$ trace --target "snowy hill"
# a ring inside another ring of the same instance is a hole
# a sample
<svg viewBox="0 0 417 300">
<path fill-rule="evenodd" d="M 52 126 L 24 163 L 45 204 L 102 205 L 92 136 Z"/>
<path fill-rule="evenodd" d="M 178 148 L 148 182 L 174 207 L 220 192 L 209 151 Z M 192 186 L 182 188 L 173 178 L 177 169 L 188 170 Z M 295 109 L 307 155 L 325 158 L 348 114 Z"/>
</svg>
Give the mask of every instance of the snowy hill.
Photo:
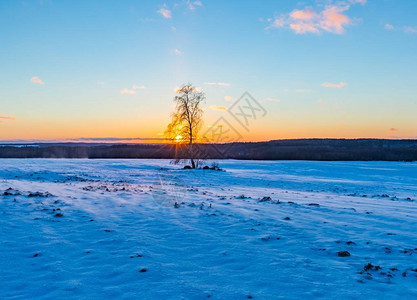
<svg viewBox="0 0 417 300">
<path fill-rule="evenodd" d="M 23 160 L 1 159 L 0 164 L 0 299 L 70 299 L 128 299 L 278 299 L 352 299 L 362 297 L 366 299 L 396 298 L 407 299 L 417 298 L 417 164 L 394 162 L 313 162 L 219 161 L 226 172 L 181 169 L 164 160 Z"/>
</svg>

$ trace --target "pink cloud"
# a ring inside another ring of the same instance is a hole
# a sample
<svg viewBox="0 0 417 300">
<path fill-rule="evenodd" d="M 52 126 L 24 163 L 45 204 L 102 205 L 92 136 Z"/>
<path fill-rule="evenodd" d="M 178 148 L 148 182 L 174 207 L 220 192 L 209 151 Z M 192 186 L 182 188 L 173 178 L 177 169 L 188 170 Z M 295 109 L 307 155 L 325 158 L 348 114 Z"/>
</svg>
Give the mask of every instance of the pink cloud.
<svg viewBox="0 0 417 300">
<path fill-rule="evenodd" d="M 304 10 L 295 10 L 289 14 L 292 19 L 299 20 L 311 20 L 317 18 L 318 16 L 311 8 L 307 8 Z"/>
<path fill-rule="evenodd" d="M 37 84 L 44 84 L 44 81 L 43 81 L 37 76 L 33 77 L 30 79 L 30 82 Z"/>
<path fill-rule="evenodd" d="M 295 24 L 290 24 L 290 28 L 297 34 L 314 33 L 320 33 L 319 29 L 318 29 L 315 27 L 316 25 L 308 23 L 297 23 Z"/>
<path fill-rule="evenodd" d="M 202 2 L 198 0 L 196 1 L 187 0 L 187 4 L 189 9 L 191 10 L 195 10 L 196 8 L 196 6 L 202 6 Z"/>
<path fill-rule="evenodd" d="M 17 118 L 8 116 L 0 115 L 0 123 L 2 123 L 4 119 L 5 120 L 17 120 L 15 119 Z"/>
<path fill-rule="evenodd" d="M 351 22 L 348 16 L 341 13 L 349 9 L 349 6 L 339 7 L 341 6 L 328 6 L 321 14 L 323 18 L 319 23 L 319 24 L 322 29 L 329 32 L 340 34 L 344 32 L 344 26 L 349 25 Z"/>
<path fill-rule="evenodd" d="M 337 84 L 331 83 L 323 83 L 322 85 L 323 87 L 336 88 L 342 88 L 346 86 L 347 84 L 345 82 L 341 82 Z"/>
<path fill-rule="evenodd" d="M 324 31 L 336 34 L 343 34 L 346 27 L 352 24 L 351 18 L 345 14 L 350 9 L 351 5 L 358 4 L 366 5 L 366 0 L 350 0 L 348 3 L 344 2 L 339 2 L 338 4 L 328 5 L 323 8 L 319 7 L 313 8 L 308 7 L 304 9 L 297 9 L 287 14 L 276 17 L 273 19 L 267 19 L 270 25 L 266 27 L 266 29 L 287 27 L 292 30 L 297 34 L 302 34 L 311 33 L 318 34 Z"/>
<path fill-rule="evenodd" d="M 130 90 L 126 88 L 125 88 L 121 90 L 120 93 L 120 94 L 124 95 L 125 94 L 132 95 L 136 93 L 136 91 L 134 90 Z"/>
<path fill-rule="evenodd" d="M 394 26 L 390 24 L 385 24 L 384 28 L 385 26 L 385 29 L 390 30 L 394 30 Z"/>
<path fill-rule="evenodd" d="M 137 89 L 146 89 L 146 86 L 142 85 L 134 85 L 133 84 L 132 89 L 136 90 Z"/>
<path fill-rule="evenodd" d="M 417 33 L 417 28 L 411 27 L 412 26 L 408 26 L 404 27 L 404 32 L 409 33 Z"/>
<path fill-rule="evenodd" d="M 163 16 L 165 18 L 171 18 L 172 16 L 171 11 L 164 6 L 164 8 L 163 6 L 160 10 L 156 11 Z"/>
<path fill-rule="evenodd" d="M 272 20 L 268 21 L 272 23 L 267 27 L 267 29 L 272 28 L 278 28 L 285 27 L 286 23 L 285 18 L 281 17 L 279 17 L 275 18 L 272 22 L 270 21 Z"/>
</svg>

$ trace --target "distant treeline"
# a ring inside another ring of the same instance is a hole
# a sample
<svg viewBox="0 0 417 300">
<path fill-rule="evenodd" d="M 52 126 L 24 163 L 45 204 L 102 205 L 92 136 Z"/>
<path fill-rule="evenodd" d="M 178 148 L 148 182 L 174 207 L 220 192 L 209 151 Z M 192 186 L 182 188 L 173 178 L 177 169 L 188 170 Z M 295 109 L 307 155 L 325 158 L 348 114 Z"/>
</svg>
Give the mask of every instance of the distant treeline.
<svg viewBox="0 0 417 300">
<path fill-rule="evenodd" d="M 417 161 L 417 140 L 350 139 L 299 139 L 297 140 L 280 140 L 265 142 L 257 142 L 222 144 L 196 144 L 194 150 L 200 158 L 211 159 L 279 160 L 312 160 L 335 161 Z M 116 159 L 134 159 L 147 158 L 170 159 L 187 156 L 183 147 L 168 144 L 101 144 L 64 143 L 60 144 L 48 144 L 4 145 L 0 146 L 0 158 L 65 158 Z"/>
</svg>

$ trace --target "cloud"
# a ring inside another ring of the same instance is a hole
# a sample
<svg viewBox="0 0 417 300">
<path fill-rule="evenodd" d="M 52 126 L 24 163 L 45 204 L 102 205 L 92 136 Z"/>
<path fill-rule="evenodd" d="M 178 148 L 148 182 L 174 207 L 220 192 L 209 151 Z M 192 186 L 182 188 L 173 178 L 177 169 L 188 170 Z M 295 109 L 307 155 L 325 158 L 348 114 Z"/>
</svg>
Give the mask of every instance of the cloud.
<svg viewBox="0 0 417 300">
<path fill-rule="evenodd" d="M 275 28 L 281 28 L 286 26 L 286 21 L 284 16 L 279 16 L 281 17 L 276 17 L 276 18 L 272 20 L 273 19 L 267 19 L 268 22 L 270 22 L 270 25 L 266 27 L 266 29 Z M 260 20 L 263 21 L 263 19 Z"/>
<path fill-rule="evenodd" d="M 97 81 L 97 85 L 104 85 L 104 82 L 99 81 L 98 83 Z"/>
<path fill-rule="evenodd" d="M 350 24 L 351 22 L 348 16 L 341 13 L 349 9 L 349 6 L 338 6 L 334 5 L 326 8 L 322 13 L 323 19 L 319 22 L 319 26 L 324 30 L 330 32 L 340 34 L 344 32 L 344 26 Z"/>
<path fill-rule="evenodd" d="M 230 96 L 225 96 L 224 99 L 226 101 L 230 101 L 234 100 L 234 98 Z"/>
<path fill-rule="evenodd" d="M 390 30 L 394 30 L 394 26 L 390 24 L 385 24 L 384 28 L 385 26 L 385 29 Z"/>
<path fill-rule="evenodd" d="M 309 93 L 313 91 L 310 89 L 298 89 L 297 88 L 296 93 Z"/>
<path fill-rule="evenodd" d="M 320 16 L 316 13 L 310 8 L 306 8 L 305 10 L 295 10 L 289 14 L 290 18 L 297 20 L 301 20 L 305 21 L 314 19 Z"/>
<path fill-rule="evenodd" d="M 355 4 L 360 4 L 365 5 L 367 2 L 367 0 L 349 0 L 350 3 Z"/>
<path fill-rule="evenodd" d="M 120 94 L 125 95 L 123 94 L 134 95 L 136 92 L 136 90 L 132 89 L 134 90 L 130 90 L 126 88 L 125 88 L 121 90 L 120 89 Z"/>
<path fill-rule="evenodd" d="M 322 85 L 323 87 L 336 88 L 342 88 L 346 86 L 347 84 L 345 82 L 341 82 L 337 84 L 331 83 L 323 83 Z"/>
<path fill-rule="evenodd" d="M 223 106 L 213 105 L 209 107 L 213 110 L 226 111 L 227 109 L 227 107 Z"/>
<path fill-rule="evenodd" d="M 346 27 L 352 24 L 351 19 L 344 13 L 350 9 L 351 5 L 358 4 L 366 5 L 366 0 L 351 0 L 348 2 L 339 2 L 336 4 L 329 4 L 323 8 L 319 7 L 314 8 L 310 7 L 307 7 L 303 9 L 296 9 L 287 14 L 278 16 L 273 19 L 266 19 L 270 23 L 265 29 L 287 27 L 297 34 L 306 34 L 308 33 L 319 34 L 323 32 L 327 32 L 337 34 L 343 34 Z"/>
<path fill-rule="evenodd" d="M 182 52 L 178 49 L 174 49 L 173 51 L 175 55 L 182 55 Z"/>
<path fill-rule="evenodd" d="M 316 101 L 318 102 L 318 103 L 322 105 L 326 105 L 327 104 L 324 100 L 320 99 Z"/>
<path fill-rule="evenodd" d="M 389 131 L 395 132 L 399 130 L 400 129 L 394 128 L 390 128 Z"/>
<path fill-rule="evenodd" d="M 171 12 L 166 6 L 165 4 L 161 9 L 157 11 L 157 12 L 165 18 L 171 18 L 172 16 Z"/>
<path fill-rule="evenodd" d="M 319 29 L 316 28 L 315 25 L 311 24 L 301 23 L 298 23 L 294 24 L 290 24 L 290 28 L 296 33 L 298 34 L 311 33 L 320 33 Z"/>
<path fill-rule="evenodd" d="M 125 88 L 121 90 L 120 91 L 121 94 L 133 95 L 136 94 L 136 90 L 141 89 L 146 89 L 146 86 L 142 85 L 133 85 L 131 89 Z"/>
<path fill-rule="evenodd" d="M 228 86 L 232 85 L 230 83 L 222 82 L 207 82 L 203 83 L 206 85 L 210 85 L 215 86 L 213 85 L 222 86 Z"/>
<path fill-rule="evenodd" d="M 17 118 L 8 116 L 0 115 L 0 123 L 2 123 L 4 119 L 5 120 L 17 120 L 15 119 Z"/>
<path fill-rule="evenodd" d="M 282 100 L 275 98 L 267 98 L 264 100 L 271 102 L 279 102 Z"/>
<path fill-rule="evenodd" d="M 134 85 L 133 84 L 132 89 L 136 90 L 137 89 L 146 89 L 146 86 L 142 85 L 138 86 L 139 85 Z"/>
<path fill-rule="evenodd" d="M 187 0 L 187 4 L 189 9 L 191 10 L 195 10 L 196 8 L 196 6 L 202 6 L 202 2 L 198 0 L 196 1 Z"/>
<path fill-rule="evenodd" d="M 0 114 L 0 119 L 3 120 L 16 120 L 16 118 L 14 117 L 7 116 L 1 115 Z"/>
<path fill-rule="evenodd" d="M 44 81 L 43 81 L 37 76 L 33 77 L 30 79 L 30 82 L 37 84 L 44 84 Z"/>
<path fill-rule="evenodd" d="M 413 33 L 411 34 L 417 33 L 417 28 L 409 26 L 405 26 L 404 28 L 404 32 L 407 33 Z"/>
</svg>

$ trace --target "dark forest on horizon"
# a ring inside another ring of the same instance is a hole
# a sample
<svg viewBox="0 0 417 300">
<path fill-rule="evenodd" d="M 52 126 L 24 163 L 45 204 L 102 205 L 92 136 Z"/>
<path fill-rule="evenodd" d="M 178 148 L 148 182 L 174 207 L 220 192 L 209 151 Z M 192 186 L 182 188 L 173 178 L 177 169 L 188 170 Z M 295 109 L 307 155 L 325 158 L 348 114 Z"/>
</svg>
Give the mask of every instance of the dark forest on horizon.
<svg viewBox="0 0 417 300">
<path fill-rule="evenodd" d="M 297 140 L 279 140 L 264 142 L 239 142 L 227 144 L 196 144 L 198 157 L 204 159 L 231 159 L 254 160 L 307 160 L 330 161 L 417 161 L 417 140 L 356 139 L 299 139 Z M 41 143 L 39 144 L 28 144 L 10 145 L 4 144 L 0 146 L 0 158 L 78 158 L 101 159 L 170 159 L 187 156 L 179 145 L 171 144 L 103 144 L 69 143 Z"/>
</svg>

